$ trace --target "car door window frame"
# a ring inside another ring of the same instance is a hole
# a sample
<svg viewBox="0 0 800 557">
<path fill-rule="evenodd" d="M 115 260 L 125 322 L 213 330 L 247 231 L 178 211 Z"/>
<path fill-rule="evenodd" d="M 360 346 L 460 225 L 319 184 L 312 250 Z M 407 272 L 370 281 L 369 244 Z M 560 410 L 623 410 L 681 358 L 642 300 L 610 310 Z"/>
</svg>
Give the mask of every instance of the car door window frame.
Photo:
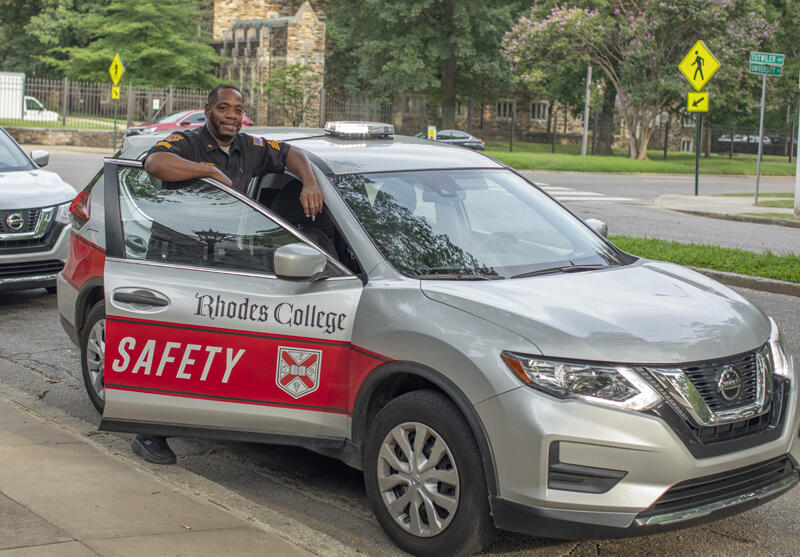
<svg viewBox="0 0 800 557">
<path fill-rule="evenodd" d="M 143 161 L 128 159 L 109 159 L 104 163 L 104 192 L 106 208 L 105 232 L 106 236 L 106 257 L 127 261 L 135 261 L 146 264 L 195 269 L 210 272 L 251 276 L 255 275 L 267 278 L 278 278 L 272 273 L 255 273 L 251 271 L 186 265 L 173 263 L 130 259 L 126 255 L 124 245 L 124 234 L 119 194 L 119 177 L 118 172 L 120 168 L 137 168 L 143 170 Z M 321 280 L 339 280 L 357 278 L 348 268 L 333 257 L 313 241 L 274 212 L 235 190 L 215 180 L 208 178 L 203 178 L 198 180 L 213 186 L 230 195 L 273 222 L 296 238 L 298 243 L 310 245 L 325 255 L 328 263 L 337 269 L 342 275 L 327 277 Z"/>
</svg>

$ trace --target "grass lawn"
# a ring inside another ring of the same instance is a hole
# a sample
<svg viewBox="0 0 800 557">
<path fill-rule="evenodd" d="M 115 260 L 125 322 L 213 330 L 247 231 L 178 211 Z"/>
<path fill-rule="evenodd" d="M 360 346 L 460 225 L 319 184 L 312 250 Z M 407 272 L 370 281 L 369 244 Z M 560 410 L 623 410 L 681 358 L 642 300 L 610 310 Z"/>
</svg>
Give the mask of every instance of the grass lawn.
<svg viewBox="0 0 800 557">
<path fill-rule="evenodd" d="M 800 283 L 800 256 L 792 254 L 778 254 L 767 251 L 759 253 L 704 244 L 685 244 L 679 242 L 648 238 L 638 238 L 627 236 L 615 235 L 608 237 L 610 241 L 628 253 L 652 259 L 666 261 L 688 266 L 698 267 L 747 275 L 776 279 Z"/>
<path fill-rule="evenodd" d="M 693 174 L 695 170 L 694 154 L 689 153 L 669 153 L 667 160 L 638 160 L 620 156 L 588 156 L 584 157 L 567 154 L 552 153 L 508 152 L 487 150 L 486 154 L 496 158 L 518 170 L 545 170 L 613 173 L 650 173 L 673 174 Z M 731 160 L 724 156 L 714 154 L 708 159 L 700 157 L 699 172 L 705 174 L 756 175 L 756 156 L 738 155 Z M 761 174 L 765 176 L 794 176 L 796 167 L 796 162 L 788 163 L 786 157 L 766 156 L 762 159 Z"/>
<path fill-rule="evenodd" d="M 753 216 L 771 218 L 780 218 L 785 219 L 796 220 L 793 214 L 782 213 L 762 212 L 757 213 L 755 212 L 740 213 L 744 215 Z"/>
<path fill-rule="evenodd" d="M 794 209 L 794 193 L 760 193 L 758 207 L 783 208 Z M 714 194 L 714 196 L 723 197 L 745 197 L 754 198 L 754 194 L 744 193 L 728 193 L 724 194 Z M 783 218 L 788 216 L 780 213 L 772 213 L 769 215 L 781 215 Z M 764 216 L 767 214 L 761 213 L 755 214 L 747 213 L 759 216 Z"/>
<path fill-rule="evenodd" d="M 0 119 L 0 126 L 9 127 L 43 128 L 64 129 L 109 129 L 113 130 L 114 124 L 113 118 L 83 115 L 71 115 L 66 117 L 66 125 L 63 125 L 61 119 L 55 122 L 33 121 L 14 119 Z M 127 121 L 121 118 L 117 120 L 117 127 L 118 131 L 127 128 Z"/>
</svg>

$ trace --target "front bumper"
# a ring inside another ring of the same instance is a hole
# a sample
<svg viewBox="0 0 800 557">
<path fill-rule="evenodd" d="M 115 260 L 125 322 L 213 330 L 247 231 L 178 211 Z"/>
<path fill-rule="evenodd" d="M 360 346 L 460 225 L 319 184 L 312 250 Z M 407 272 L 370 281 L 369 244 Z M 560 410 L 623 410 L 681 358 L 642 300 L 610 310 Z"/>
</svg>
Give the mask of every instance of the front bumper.
<svg viewBox="0 0 800 557">
<path fill-rule="evenodd" d="M 68 253 L 69 234 L 70 226 L 51 222 L 51 226 L 43 237 L 18 241 L 10 240 L 4 241 L 0 247 L 0 291 L 18 290 L 45 287 L 54 287 L 56 283 L 56 277 L 63 267 Z"/>
<path fill-rule="evenodd" d="M 629 536 L 684 527 L 716 519 L 752 508 L 782 494 L 798 483 L 800 450 L 797 385 L 792 385 L 783 410 L 785 415 L 778 433 L 765 442 L 737 446 L 737 450 L 702 458 L 692 453 L 679 435 L 658 415 L 620 411 L 571 400 L 556 400 L 524 386 L 476 405 L 491 442 L 497 473 L 498 492 L 492 499 L 492 514 L 498 528 L 540 536 L 570 539 Z M 706 492 L 696 486 L 714 486 L 715 490 Z"/>
</svg>

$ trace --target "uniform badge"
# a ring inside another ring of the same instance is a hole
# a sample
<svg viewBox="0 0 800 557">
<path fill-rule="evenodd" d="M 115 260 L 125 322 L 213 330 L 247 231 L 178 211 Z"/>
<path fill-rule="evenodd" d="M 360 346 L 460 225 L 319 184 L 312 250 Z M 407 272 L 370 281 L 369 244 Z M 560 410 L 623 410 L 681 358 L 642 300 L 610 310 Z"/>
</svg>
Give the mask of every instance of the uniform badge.
<svg viewBox="0 0 800 557">
<path fill-rule="evenodd" d="M 315 391 L 319 387 L 320 379 L 322 351 L 301 348 L 279 347 L 276 374 L 276 382 L 277 386 L 291 396 L 296 399 Z"/>
<path fill-rule="evenodd" d="M 262 137 L 257 136 L 253 136 L 253 141 L 254 145 L 263 147 L 264 141 Z"/>
<path fill-rule="evenodd" d="M 170 142 L 175 142 L 184 139 L 184 136 L 178 133 L 174 133 L 172 134 L 171 134 L 165 138 L 165 141 Z"/>
</svg>

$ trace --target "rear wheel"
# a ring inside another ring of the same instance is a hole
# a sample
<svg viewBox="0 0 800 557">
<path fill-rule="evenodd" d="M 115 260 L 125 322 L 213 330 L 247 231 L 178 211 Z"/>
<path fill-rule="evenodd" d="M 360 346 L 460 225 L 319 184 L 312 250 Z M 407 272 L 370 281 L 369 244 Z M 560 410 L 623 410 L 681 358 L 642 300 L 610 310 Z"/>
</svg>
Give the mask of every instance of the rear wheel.
<svg viewBox="0 0 800 557">
<path fill-rule="evenodd" d="M 105 306 L 104 301 L 99 301 L 93 306 L 88 315 L 81 333 L 81 360 L 84 383 L 90 399 L 95 408 L 102 414 L 105 402 L 104 373 L 105 331 Z"/>
<path fill-rule="evenodd" d="M 364 456 L 364 471 L 366 490 L 376 517 L 387 535 L 404 551 L 420 556 L 464 555 L 481 550 L 492 541 L 495 531 L 490 515 L 485 478 L 480 453 L 469 426 L 460 411 L 449 399 L 434 391 L 422 390 L 405 394 L 388 403 L 376 416 L 367 441 Z"/>
</svg>

